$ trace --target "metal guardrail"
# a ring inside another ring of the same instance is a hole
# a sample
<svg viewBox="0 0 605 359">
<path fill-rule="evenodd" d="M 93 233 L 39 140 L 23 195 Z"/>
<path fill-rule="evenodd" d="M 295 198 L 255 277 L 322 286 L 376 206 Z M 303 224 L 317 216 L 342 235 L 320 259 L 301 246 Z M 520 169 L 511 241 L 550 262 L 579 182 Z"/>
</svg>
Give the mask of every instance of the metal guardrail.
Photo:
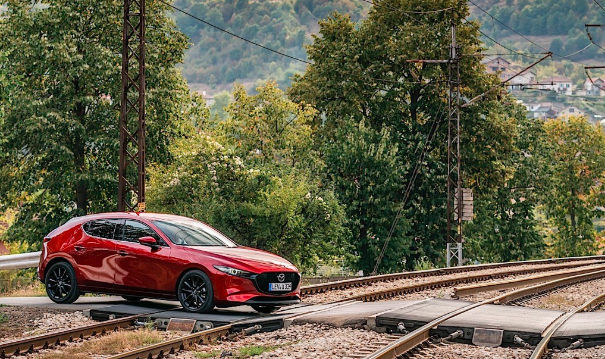
<svg viewBox="0 0 605 359">
<path fill-rule="evenodd" d="M 30 268 L 37 267 L 39 263 L 41 252 L 34 252 L 10 255 L 4 255 L 0 256 L 0 270 L 10 270 L 17 269 Z"/>
</svg>

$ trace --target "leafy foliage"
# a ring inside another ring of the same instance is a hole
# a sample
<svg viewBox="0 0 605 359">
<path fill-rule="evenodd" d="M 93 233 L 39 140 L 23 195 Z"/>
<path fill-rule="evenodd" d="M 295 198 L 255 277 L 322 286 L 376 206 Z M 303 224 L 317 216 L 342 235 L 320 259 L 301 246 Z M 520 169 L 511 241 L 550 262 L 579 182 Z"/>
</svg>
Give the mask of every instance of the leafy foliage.
<svg viewBox="0 0 605 359">
<path fill-rule="evenodd" d="M 539 228 L 540 224 L 535 216 L 538 206 L 549 191 L 550 165 L 549 148 L 542 120 L 527 119 L 524 107 L 512 109 L 511 114 L 516 122 L 516 135 L 512 152 L 501 154 L 503 164 L 509 169 L 502 181 L 503 185 L 479 192 L 475 204 L 475 218 L 465 229 L 465 236 L 467 240 L 465 256 L 472 260 L 482 262 L 501 262 L 532 259 L 542 256 L 545 248 L 544 237 Z"/>
<path fill-rule="evenodd" d="M 175 161 L 158 167 L 151 172 L 149 209 L 165 211 L 194 217 L 212 223 L 241 244 L 272 251 L 286 257 L 305 270 L 313 270 L 318 260 L 346 254 L 345 215 L 332 190 L 318 181 L 318 174 L 324 166 L 315 152 L 311 150 L 311 133 L 309 123 L 315 112 L 310 106 L 300 106 L 288 100 L 273 82 L 257 89 L 258 95 L 249 96 L 242 87 L 235 87 L 233 103 L 228 107 L 229 119 L 212 133 L 203 131 L 193 137 L 177 141 L 173 148 Z"/>
<path fill-rule="evenodd" d="M 3 101 L 4 118 L 0 120 L 0 133 L 4 134 L 0 144 L 0 166 L 3 177 L 0 186 L 0 204 L 20 208 L 17 220 L 8 233 L 8 238 L 39 244 L 45 234 L 72 216 L 115 209 L 115 190 L 117 182 L 118 128 L 118 113 L 115 107 L 119 98 L 121 57 L 114 54 L 121 48 L 121 31 L 122 3 L 111 0 L 97 1 L 53 0 L 45 2 L 45 6 L 27 1 L 11 0 L 0 22 L 0 53 L 4 54 L 0 68 L 7 73 L 2 79 L 10 90 L 10 96 Z M 174 66 L 181 61 L 187 44 L 184 36 L 176 30 L 174 23 L 166 17 L 166 7 L 151 0 L 148 4 L 148 106 L 148 159 L 151 163 L 169 160 L 167 148 L 172 139 L 188 131 L 190 116 L 198 116 L 206 106 L 198 106 Z"/>
<path fill-rule="evenodd" d="M 582 117 L 571 117 L 566 121 L 551 120 L 546 123 L 545 127 L 549 142 L 552 144 L 552 164 L 553 168 L 552 183 L 552 189 L 546 201 L 546 212 L 555 228 L 552 238 L 552 251 L 555 256 L 578 256 L 596 253 L 596 234 L 592 221 L 599 214 L 594 208 L 603 204 L 603 180 L 605 173 L 605 157 L 602 152 L 605 147 L 605 133 L 601 127 L 590 124 Z"/>
<path fill-rule="evenodd" d="M 413 267 L 415 262 L 428 259 L 434 263 L 442 261 L 445 245 L 444 194 L 446 160 L 445 137 L 447 66 L 409 63 L 408 59 L 448 59 L 450 14 L 446 12 L 413 15 L 391 10 L 427 11 L 453 7 L 457 10 L 458 42 L 463 53 L 475 53 L 481 50 L 476 24 L 460 22 L 469 13 L 465 1 L 444 0 L 425 3 L 403 0 L 385 0 L 371 10 L 368 19 L 356 25 L 347 16 L 335 14 L 320 24 L 320 32 L 308 49 L 310 59 L 314 62 L 303 76 L 296 78 L 291 91 L 292 98 L 314 105 L 322 115 L 316 116 L 314 124 L 327 158 L 348 156 L 365 159 L 356 161 L 329 161 L 327 176 L 338 185 L 338 196 L 348 210 L 353 243 L 358 244 L 359 268 L 367 272 L 372 270 L 376 255 L 382 246 L 398 205 L 402 201 L 412 168 L 426 142 L 431 127 L 435 122 L 440 126 L 402 216 L 401 225 L 393 234 L 393 247 L 388 249 L 389 257 L 384 261 L 381 271 Z M 508 170 L 499 157 L 511 150 L 514 138 L 514 121 L 506 114 L 507 105 L 498 101 L 500 94 L 491 93 L 481 102 L 462 113 L 464 168 L 467 186 L 487 189 L 501 185 Z M 478 58 L 466 57 L 460 62 L 464 96 L 470 98 L 483 93 L 498 80 L 485 74 Z M 382 163 L 370 164 L 375 150 L 380 148 L 388 157 L 390 166 Z M 352 139 L 356 128 L 369 133 Z M 356 151 L 352 150 L 361 139 L 368 144 Z M 348 138 L 341 135 L 343 131 L 350 133 Z"/>
</svg>

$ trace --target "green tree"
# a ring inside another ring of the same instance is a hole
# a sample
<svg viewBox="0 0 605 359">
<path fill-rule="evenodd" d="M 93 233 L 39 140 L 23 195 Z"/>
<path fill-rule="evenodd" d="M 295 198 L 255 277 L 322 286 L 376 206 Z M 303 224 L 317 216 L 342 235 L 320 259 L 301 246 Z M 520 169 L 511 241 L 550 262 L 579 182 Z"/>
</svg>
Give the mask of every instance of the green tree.
<svg viewBox="0 0 605 359">
<path fill-rule="evenodd" d="M 409 59 L 448 59 L 449 44 L 450 13 L 436 12 L 417 17 L 391 10 L 426 11 L 452 7 L 457 11 L 458 43 L 463 53 L 476 53 L 481 51 L 477 24 L 461 22 L 469 14 L 465 1 L 443 0 L 420 4 L 414 1 L 386 0 L 372 9 L 367 20 L 355 25 L 346 15 L 335 14 L 325 21 L 320 22 L 320 34 L 308 48 L 309 57 L 313 62 L 303 76 L 296 78 L 290 93 L 292 99 L 314 105 L 320 113 L 313 123 L 318 145 L 327 156 L 343 156 L 351 145 L 339 135 L 343 128 L 357 128 L 361 123 L 375 134 L 385 130 L 384 136 L 366 137 L 367 147 L 389 146 L 384 153 L 391 153 L 400 166 L 393 174 L 399 178 L 385 182 L 374 182 L 375 186 L 360 186 L 359 191 L 366 191 L 360 199 L 354 191 L 338 190 L 337 194 L 346 207 L 384 207 L 383 194 L 389 193 L 388 201 L 394 206 L 375 211 L 380 217 L 350 212 L 351 243 L 371 243 L 358 253 L 363 259 L 356 264 L 366 271 L 373 269 L 372 263 L 383 244 L 384 236 L 373 239 L 372 235 L 387 232 L 395 216 L 394 210 L 404 197 L 404 189 L 409 181 L 410 174 L 434 124 L 438 124 L 438 131 L 425 159 L 401 220 L 402 224 L 394 233 L 394 243 L 406 243 L 407 249 L 396 250 L 403 260 L 394 255 L 383 264 L 381 271 L 413 267 L 414 263 L 427 256 L 432 263 L 440 262 L 445 251 L 444 228 L 445 209 L 446 133 L 445 120 L 447 109 L 447 66 L 409 63 Z M 462 115 L 465 187 L 498 187 L 507 171 L 499 155 L 512 151 L 514 121 L 504 114 L 508 105 L 498 100 L 501 93 L 491 91 L 483 100 L 465 109 Z M 461 68 L 464 97 L 471 98 L 484 92 L 498 82 L 498 78 L 486 75 L 478 57 L 463 57 Z M 354 188 L 357 182 L 372 183 L 371 170 L 352 162 L 336 162 L 328 167 L 327 176 L 338 183 L 343 172 L 350 184 L 341 188 Z"/>
<path fill-rule="evenodd" d="M 229 119 L 211 132 L 204 131 L 193 137 L 177 141 L 173 147 L 174 162 L 154 168 L 151 172 L 149 206 L 151 210 L 160 209 L 197 218 L 212 224 L 241 244 L 272 251 L 288 258 L 303 270 L 313 270 L 320 259 L 326 259 L 347 254 L 345 214 L 331 188 L 321 182 L 319 174 L 325 167 L 311 147 L 312 140 L 309 123 L 315 112 L 311 107 L 298 105 L 288 100 L 273 82 L 258 88 L 258 95 L 251 96 L 238 86 L 233 93 L 234 101 L 228 108 Z"/>
<path fill-rule="evenodd" d="M 542 120 L 527 119 L 525 107 L 517 107 L 511 114 L 517 122 L 514 147 L 511 152 L 502 154 L 502 159 L 509 170 L 502 181 L 503 185 L 478 194 L 475 201 L 475 217 L 465 228 L 467 242 L 465 255 L 472 260 L 482 262 L 502 262 L 524 260 L 540 257 L 544 253 L 545 241 L 535 214 L 547 191 L 550 172 L 548 145 Z"/>
<path fill-rule="evenodd" d="M 43 8 L 29 1 L 14 0 L 9 2 L 0 22 L 0 53 L 6 53 L 0 66 L 6 72 L 10 94 L 0 131 L 7 139 L 0 143 L 3 154 L 2 171 L 10 172 L 2 178 L 1 203 L 6 206 L 20 206 L 18 217 L 8 234 L 9 238 L 40 244 L 40 239 L 49 231 L 72 216 L 115 209 L 119 136 L 117 107 L 120 96 L 120 57 L 115 55 L 121 48 L 122 2 L 110 0 L 53 0 L 45 2 Z M 147 4 L 148 33 L 147 72 L 148 85 L 147 152 L 149 162 L 168 161 L 168 144 L 188 129 L 191 115 L 203 112 L 204 106 L 194 106 L 185 82 L 174 65 L 181 61 L 188 42 L 166 15 L 167 7 L 154 0 Z"/>
<path fill-rule="evenodd" d="M 554 53 L 559 54 L 563 54 L 565 51 L 565 49 L 563 41 L 559 38 L 558 37 L 554 39 L 553 39 L 550 45 L 549 50 Z"/>
<path fill-rule="evenodd" d="M 596 250 L 596 234 L 592 220 L 597 217 L 595 206 L 602 206 L 603 201 L 602 192 L 603 181 L 605 172 L 605 157 L 603 153 L 605 146 L 605 134 L 601 126 L 591 124 L 583 117 L 570 117 L 565 120 L 558 119 L 548 121 L 545 126 L 547 137 L 552 146 L 552 164 L 553 168 L 552 183 L 552 188 L 545 204 L 547 212 L 554 227 L 552 235 L 552 251 L 555 256 L 576 256 L 594 254 Z"/>
<path fill-rule="evenodd" d="M 227 119 L 228 115 L 226 111 L 227 107 L 231 101 L 231 95 L 226 91 L 222 91 L 214 96 L 214 102 L 211 108 L 211 114 L 216 120 L 223 121 Z"/>
</svg>

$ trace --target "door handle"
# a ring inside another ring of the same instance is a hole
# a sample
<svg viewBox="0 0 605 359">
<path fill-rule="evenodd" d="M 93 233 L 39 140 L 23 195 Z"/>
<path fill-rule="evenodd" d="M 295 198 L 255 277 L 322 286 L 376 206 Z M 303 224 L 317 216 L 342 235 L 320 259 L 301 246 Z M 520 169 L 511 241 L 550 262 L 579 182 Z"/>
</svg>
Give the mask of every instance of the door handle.
<svg viewBox="0 0 605 359">
<path fill-rule="evenodd" d="M 128 255 L 128 252 L 124 250 L 119 250 L 118 253 L 120 256 L 124 256 Z"/>
<path fill-rule="evenodd" d="M 75 247 L 74 245 L 74 249 L 77 251 L 81 251 L 80 252 L 85 250 L 85 247 L 80 245 L 76 245 Z"/>
</svg>

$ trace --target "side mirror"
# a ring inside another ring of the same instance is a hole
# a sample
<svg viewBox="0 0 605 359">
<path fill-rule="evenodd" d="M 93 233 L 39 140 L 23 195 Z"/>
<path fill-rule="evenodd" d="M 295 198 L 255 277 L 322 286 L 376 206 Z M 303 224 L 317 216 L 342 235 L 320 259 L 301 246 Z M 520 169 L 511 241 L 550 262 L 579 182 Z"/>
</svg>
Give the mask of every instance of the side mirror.
<svg viewBox="0 0 605 359">
<path fill-rule="evenodd" d="M 158 246 L 156 239 L 150 236 L 147 236 L 139 238 L 139 243 L 143 245 L 152 247 L 153 248 L 157 248 Z"/>
</svg>

